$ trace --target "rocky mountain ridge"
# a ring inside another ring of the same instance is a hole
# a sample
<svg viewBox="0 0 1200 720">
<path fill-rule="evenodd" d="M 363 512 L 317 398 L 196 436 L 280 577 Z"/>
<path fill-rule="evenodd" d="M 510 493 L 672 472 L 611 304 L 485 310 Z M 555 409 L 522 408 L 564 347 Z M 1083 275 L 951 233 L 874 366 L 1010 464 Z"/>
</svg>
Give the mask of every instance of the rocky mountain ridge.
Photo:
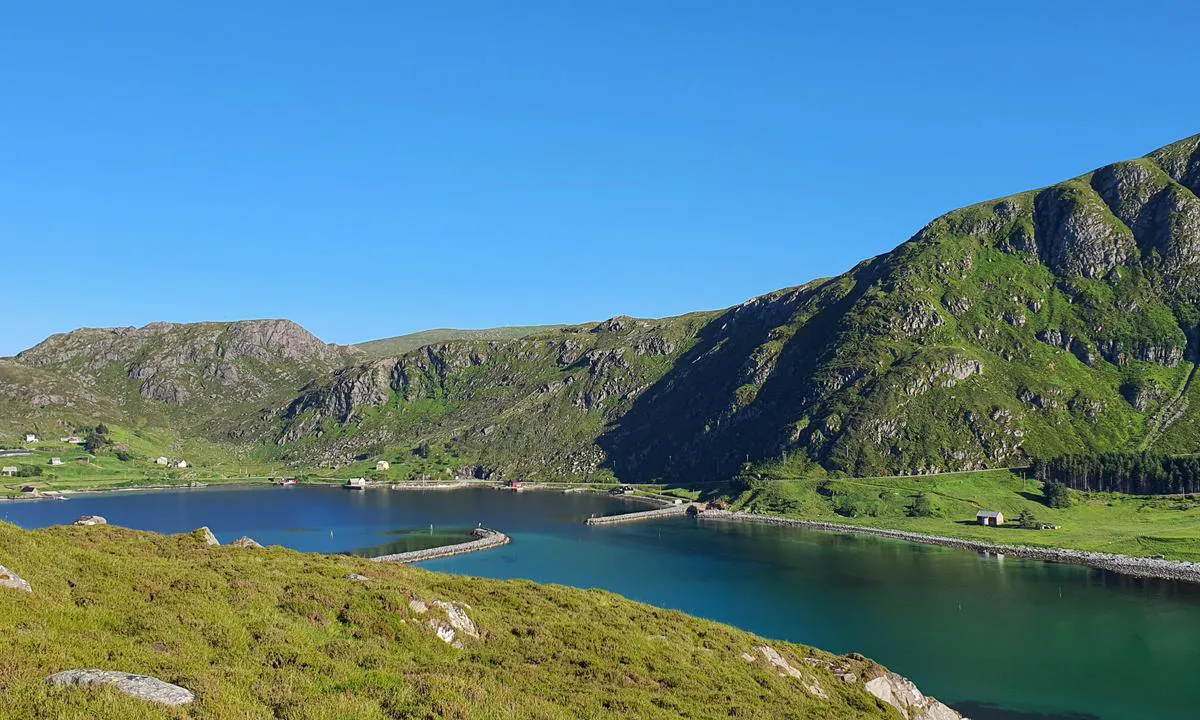
<svg viewBox="0 0 1200 720">
<path fill-rule="evenodd" d="M 209 435 L 263 443 L 294 464 L 341 464 L 360 457 L 443 447 L 494 470 L 533 476 L 614 476 L 630 480 L 701 480 L 729 478 L 748 464 L 864 474 L 913 473 L 1022 464 L 1031 458 L 1087 449 L 1143 448 L 1189 453 L 1200 445 L 1192 383 L 1200 322 L 1200 135 L 1131 161 L 1115 163 L 1056 185 L 970 206 L 939 217 L 889 253 L 863 261 L 843 275 L 764 295 L 727 310 L 654 320 L 621 317 L 503 340 L 454 340 L 430 344 L 397 356 L 373 359 L 325 344 L 285 321 L 232 327 L 158 326 L 57 336 L 10 361 L 27 372 L 78 375 L 95 402 L 79 406 L 92 413 L 123 412 L 113 388 L 128 387 L 145 403 L 201 408 L 237 394 L 240 409 L 207 414 Z M 0 391 L 12 398 L 21 386 L 0 365 Z"/>
</svg>

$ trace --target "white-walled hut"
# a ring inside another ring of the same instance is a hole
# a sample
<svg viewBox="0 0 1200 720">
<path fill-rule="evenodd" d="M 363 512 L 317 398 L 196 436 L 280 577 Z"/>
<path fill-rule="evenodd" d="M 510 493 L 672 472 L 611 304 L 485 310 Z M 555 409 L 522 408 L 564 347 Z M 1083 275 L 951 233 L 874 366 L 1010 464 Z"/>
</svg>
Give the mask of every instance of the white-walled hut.
<svg viewBox="0 0 1200 720">
<path fill-rule="evenodd" d="M 976 520 L 980 525 L 991 526 L 999 526 L 1004 524 L 1005 519 L 1003 513 L 998 511 L 981 510 L 977 512 Z"/>
</svg>

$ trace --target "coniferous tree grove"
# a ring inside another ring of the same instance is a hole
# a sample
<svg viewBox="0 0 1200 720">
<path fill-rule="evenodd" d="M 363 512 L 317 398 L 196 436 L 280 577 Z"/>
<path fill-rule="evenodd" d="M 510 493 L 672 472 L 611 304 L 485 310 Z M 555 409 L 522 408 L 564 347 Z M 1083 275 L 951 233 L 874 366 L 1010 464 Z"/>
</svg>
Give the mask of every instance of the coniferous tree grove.
<svg viewBox="0 0 1200 720">
<path fill-rule="evenodd" d="M 1074 490 L 1113 492 L 1144 495 L 1155 494 L 1179 494 L 1200 492 L 1200 456 L 1172 456 L 1160 453 L 1114 453 L 1090 453 L 1067 455 L 1047 460 L 1037 459 L 1033 465 L 1035 477 L 1042 481 L 1060 482 Z"/>
</svg>

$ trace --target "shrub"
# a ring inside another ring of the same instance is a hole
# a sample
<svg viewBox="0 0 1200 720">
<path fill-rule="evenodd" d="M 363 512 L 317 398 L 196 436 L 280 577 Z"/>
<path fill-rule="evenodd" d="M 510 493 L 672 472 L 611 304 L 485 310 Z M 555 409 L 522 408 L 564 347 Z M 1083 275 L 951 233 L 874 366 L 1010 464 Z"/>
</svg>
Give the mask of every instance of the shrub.
<svg viewBox="0 0 1200 720">
<path fill-rule="evenodd" d="M 931 502 L 928 497 L 924 492 L 920 492 L 914 498 L 912 502 L 907 509 L 907 514 L 911 517 L 932 517 L 934 514 L 934 509 Z"/>
<path fill-rule="evenodd" d="M 1053 508 L 1065 508 L 1070 506 L 1070 497 L 1069 490 L 1065 484 L 1051 480 L 1043 483 L 1043 492 L 1047 506 Z"/>
</svg>

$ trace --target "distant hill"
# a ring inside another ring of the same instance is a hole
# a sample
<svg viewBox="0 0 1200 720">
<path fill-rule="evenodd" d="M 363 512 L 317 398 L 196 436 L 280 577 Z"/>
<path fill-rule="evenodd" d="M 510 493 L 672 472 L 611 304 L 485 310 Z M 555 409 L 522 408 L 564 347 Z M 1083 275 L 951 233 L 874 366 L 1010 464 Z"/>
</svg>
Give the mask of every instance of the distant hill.
<svg viewBox="0 0 1200 720">
<path fill-rule="evenodd" d="M 511 326 L 481 329 L 458 329 L 442 328 L 426 330 L 408 334 L 358 343 L 352 346 L 374 359 L 401 355 L 424 346 L 452 341 L 495 341 L 519 339 L 531 335 L 558 330 L 567 325 L 537 325 L 533 326 Z"/>
</svg>

